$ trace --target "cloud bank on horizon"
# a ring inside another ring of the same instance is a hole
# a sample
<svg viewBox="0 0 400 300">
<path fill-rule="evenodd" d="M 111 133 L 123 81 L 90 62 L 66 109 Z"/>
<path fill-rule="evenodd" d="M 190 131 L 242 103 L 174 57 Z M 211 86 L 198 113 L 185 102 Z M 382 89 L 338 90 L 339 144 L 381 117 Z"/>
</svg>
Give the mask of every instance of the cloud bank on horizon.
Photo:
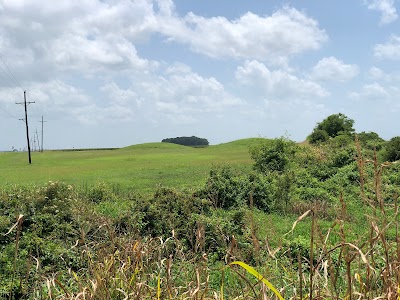
<svg viewBox="0 0 400 300">
<path fill-rule="evenodd" d="M 14 103 L 23 101 L 23 90 L 27 91 L 28 101 L 36 101 L 28 107 L 31 136 L 40 125 L 41 115 L 48 121 L 45 125 L 45 148 L 94 147 L 116 147 L 139 143 L 157 141 L 167 137 L 194 135 L 206 138 L 213 144 L 254 136 L 275 137 L 287 134 L 294 140 L 303 141 L 318 121 L 331 114 L 341 112 L 354 119 L 357 131 L 374 131 L 387 139 L 399 134 L 397 127 L 400 108 L 400 29 L 396 7 L 400 3 L 393 0 L 364 0 L 348 2 L 341 0 L 334 3 L 316 3 L 310 0 L 289 3 L 282 1 L 234 1 L 136 0 L 92 0 L 70 1 L 0 0 L 0 150 L 25 147 L 25 140 L 22 107 Z"/>
</svg>

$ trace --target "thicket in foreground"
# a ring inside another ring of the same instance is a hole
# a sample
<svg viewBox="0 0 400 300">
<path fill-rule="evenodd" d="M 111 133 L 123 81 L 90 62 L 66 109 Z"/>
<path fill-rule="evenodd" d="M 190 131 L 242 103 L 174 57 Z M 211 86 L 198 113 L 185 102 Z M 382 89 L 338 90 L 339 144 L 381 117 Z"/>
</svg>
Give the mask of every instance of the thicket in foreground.
<svg viewBox="0 0 400 300">
<path fill-rule="evenodd" d="M 40 188 L 9 187 L 0 192 L 0 230 L 7 234 L 0 237 L 1 255 L 1 296 L 11 299 L 261 299 L 276 297 L 274 293 L 245 270 L 230 262 L 243 261 L 252 266 L 278 290 L 284 299 L 372 299 L 377 298 L 394 299 L 398 298 L 400 251 L 398 224 L 398 201 L 400 181 L 398 164 L 379 162 L 377 153 L 371 150 L 362 151 L 360 146 L 338 136 L 325 146 L 305 148 L 294 145 L 289 141 L 268 142 L 253 151 L 256 163 L 258 155 L 265 156 L 266 167 L 246 173 L 224 166 L 213 168 L 205 186 L 200 189 L 181 191 L 161 187 L 149 200 L 136 195 L 117 195 L 105 185 L 99 185 L 84 193 L 62 183 L 52 183 Z M 270 236 L 265 234 L 264 223 L 270 223 L 273 231 L 282 232 L 281 225 L 270 219 L 283 221 L 293 214 L 302 215 L 281 234 Z M 283 154 L 273 155 L 278 146 L 284 150 Z M 23 215 L 14 224 L 13 217 Z M 115 205 L 124 209 L 114 210 Z"/>
</svg>

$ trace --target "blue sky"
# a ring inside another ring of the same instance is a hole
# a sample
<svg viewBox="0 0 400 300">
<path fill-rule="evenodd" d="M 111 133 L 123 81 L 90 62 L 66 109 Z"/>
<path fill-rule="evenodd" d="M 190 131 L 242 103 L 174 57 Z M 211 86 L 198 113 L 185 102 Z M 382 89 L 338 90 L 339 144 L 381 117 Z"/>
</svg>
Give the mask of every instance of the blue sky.
<svg viewBox="0 0 400 300">
<path fill-rule="evenodd" d="M 36 101 L 28 107 L 31 138 L 40 139 L 42 114 L 45 119 L 44 145 L 46 149 L 92 147 L 118 147 L 147 142 L 156 142 L 168 137 L 196 135 L 207 139 L 213 144 L 257 136 L 272 138 L 285 135 L 296 141 L 303 141 L 316 124 L 329 115 L 340 112 L 355 120 L 356 131 L 374 131 L 386 139 L 399 135 L 400 87 L 400 30 L 398 14 L 400 2 L 395 0 L 312 1 L 154 0 L 90 0 L 72 1 L 0 0 L 0 150 L 25 147 L 24 123 L 18 119 L 23 118 L 23 107 L 14 103 L 23 101 L 23 90 L 27 91 L 28 101 Z"/>
</svg>

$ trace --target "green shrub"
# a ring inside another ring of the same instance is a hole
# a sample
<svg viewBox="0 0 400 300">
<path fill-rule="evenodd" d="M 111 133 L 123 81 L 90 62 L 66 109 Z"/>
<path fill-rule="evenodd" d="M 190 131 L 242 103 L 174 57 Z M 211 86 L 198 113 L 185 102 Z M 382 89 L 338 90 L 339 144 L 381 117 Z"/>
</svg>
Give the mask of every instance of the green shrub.
<svg viewBox="0 0 400 300">
<path fill-rule="evenodd" d="M 204 191 L 205 196 L 210 200 L 214 207 L 219 208 L 227 209 L 236 207 L 240 207 L 248 203 L 249 193 L 249 179 L 235 170 L 230 166 L 214 166 L 210 171 Z"/>
<path fill-rule="evenodd" d="M 316 129 L 309 135 L 308 140 L 310 144 L 318 144 L 326 142 L 330 138 L 328 134 L 325 130 L 320 129 Z"/>
<path fill-rule="evenodd" d="M 320 180 L 307 170 L 303 169 L 304 170 L 297 170 L 295 177 L 296 179 L 292 193 L 293 199 L 309 203 L 317 201 L 330 203 L 333 199 L 326 187 L 327 185 L 325 181 Z"/>
<path fill-rule="evenodd" d="M 244 254 L 250 245 L 248 241 L 244 236 L 246 225 L 245 219 L 246 217 L 246 210 L 242 208 L 243 209 L 236 209 L 228 211 L 219 209 L 213 210 L 208 215 L 196 215 L 194 218 L 198 228 L 203 228 L 202 235 L 203 241 L 197 241 L 201 243 L 203 252 L 210 253 L 214 260 L 219 260 L 225 257 L 230 246 L 235 243 L 236 250 L 242 249 L 241 250 Z M 239 255 L 241 253 L 238 252 L 233 254 Z"/>
<path fill-rule="evenodd" d="M 98 183 L 88 191 L 88 199 L 93 202 L 97 203 L 108 200 L 116 200 L 116 196 L 110 187 L 110 186 L 105 183 Z"/>
<path fill-rule="evenodd" d="M 334 153 L 332 158 L 331 167 L 336 168 L 340 168 L 350 164 L 355 161 L 355 153 L 356 153 L 355 149 L 351 147 L 347 147 L 339 150 Z"/>
<path fill-rule="evenodd" d="M 184 240 L 190 243 L 193 238 L 195 223 L 192 217 L 193 215 L 207 213 L 210 208 L 210 201 L 202 199 L 189 192 L 184 192 L 169 188 L 159 187 L 151 199 L 147 200 L 142 199 L 137 201 L 132 207 L 131 211 L 133 218 L 129 218 L 132 222 L 130 226 L 134 226 L 139 230 L 141 235 L 149 235 L 155 237 L 162 236 L 168 238 L 174 234 L 176 238 Z"/>
<path fill-rule="evenodd" d="M 0 262 L 0 272 L 2 276 L 0 280 L 0 286 L 6 286 L 7 294 L 12 287 L 15 298 L 18 293 L 23 297 L 27 297 L 38 280 L 43 280 L 43 276 L 48 276 L 53 273 L 60 272 L 67 272 L 68 269 L 77 270 L 85 266 L 85 261 L 80 257 L 81 247 L 72 247 L 81 237 L 79 221 L 80 216 L 77 207 L 81 209 L 87 204 L 81 200 L 71 186 L 57 182 L 49 182 L 46 186 L 40 187 L 23 188 L 14 186 L 0 192 L 0 214 L 4 216 L 1 219 L 2 233 L 5 233 L 4 229 L 10 228 L 20 213 L 24 216 L 18 243 L 19 250 L 16 264 L 17 266 L 15 278 L 23 278 L 20 285 L 18 280 L 14 281 L 14 286 L 10 287 L 13 271 L 12 263 L 14 258 L 17 228 L 15 228 L 6 236 L 1 235 L 0 244 L 1 249 Z M 35 269 L 37 261 L 39 268 Z M 33 257 L 38 260 L 33 262 Z"/>
<path fill-rule="evenodd" d="M 385 148 L 385 159 L 388 161 L 393 162 L 399 160 L 400 160 L 400 136 L 396 136 L 398 137 L 393 137 L 391 140 L 386 143 Z"/>
<path fill-rule="evenodd" d="M 337 168 L 336 168 L 329 164 L 325 163 L 321 163 L 319 164 L 315 164 L 307 168 L 307 172 L 308 172 L 310 176 L 314 177 L 316 180 L 321 181 L 325 181 L 331 177 L 337 172 Z"/>
<path fill-rule="evenodd" d="M 267 174 L 271 172 L 283 172 L 289 168 L 289 164 L 297 150 L 297 147 L 294 142 L 287 140 L 283 138 L 277 138 L 279 139 L 267 140 L 261 144 L 250 149 L 251 158 L 254 160 L 254 169 L 262 173 Z"/>
<path fill-rule="evenodd" d="M 253 206 L 263 211 L 268 213 L 275 209 L 277 197 L 276 198 L 278 188 L 276 182 L 272 176 L 266 176 L 259 173 L 253 172 L 248 175 L 249 188 L 248 189 L 253 201 Z"/>
<path fill-rule="evenodd" d="M 276 196 L 276 181 L 273 176 L 267 176 L 256 172 L 252 172 L 249 174 L 241 174 L 230 166 L 224 166 L 220 167 L 214 166 L 211 170 L 205 186 L 201 193 L 205 197 L 210 200 L 215 208 L 229 209 L 236 208 L 247 207 L 250 202 L 250 197 L 252 197 L 253 205 L 257 208 L 266 212 L 269 212 L 273 209 Z"/>
<path fill-rule="evenodd" d="M 357 133 L 358 139 L 363 149 L 374 150 L 380 151 L 383 147 L 385 142 L 377 133 L 373 132 L 366 132 L 364 131 L 360 133 Z"/>
<path fill-rule="evenodd" d="M 345 133 L 341 133 L 329 140 L 327 147 L 328 147 L 332 150 L 341 149 L 351 146 L 354 147 L 354 139 L 352 135 L 344 134 Z"/>
<path fill-rule="evenodd" d="M 289 258 L 294 261 L 295 261 L 299 260 L 298 259 L 299 254 L 302 260 L 310 261 L 310 240 L 305 238 L 301 236 L 298 236 L 291 239 L 284 239 L 282 244 L 282 248 L 286 250 L 280 254 L 282 255 L 280 256 L 285 256 Z"/>
</svg>

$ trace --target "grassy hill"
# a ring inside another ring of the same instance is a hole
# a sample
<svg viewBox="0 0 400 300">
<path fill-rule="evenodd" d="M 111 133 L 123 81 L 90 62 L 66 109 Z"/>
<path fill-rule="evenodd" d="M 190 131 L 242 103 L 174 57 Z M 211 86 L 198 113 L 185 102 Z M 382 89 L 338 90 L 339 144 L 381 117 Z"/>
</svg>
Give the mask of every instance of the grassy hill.
<svg viewBox="0 0 400 300">
<path fill-rule="evenodd" d="M 249 147 L 258 143 L 263 139 L 244 139 L 223 144 L 202 148 L 193 148 L 167 143 L 148 143 L 136 145 L 114 150 L 57 151 L 46 151 L 42 153 L 36 152 L 32 153 L 32 166 L 27 163 L 27 153 L 0 153 L 0 179 L 2 185 L 17 184 L 37 184 L 41 185 L 49 181 L 61 181 L 78 186 L 90 186 L 98 182 L 104 182 L 123 190 L 130 189 L 145 193 L 151 192 L 159 185 L 175 187 L 195 186 L 204 182 L 212 164 L 231 164 L 243 168 L 249 168 L 251 161 L 249 153 Z"/>
</svg>

